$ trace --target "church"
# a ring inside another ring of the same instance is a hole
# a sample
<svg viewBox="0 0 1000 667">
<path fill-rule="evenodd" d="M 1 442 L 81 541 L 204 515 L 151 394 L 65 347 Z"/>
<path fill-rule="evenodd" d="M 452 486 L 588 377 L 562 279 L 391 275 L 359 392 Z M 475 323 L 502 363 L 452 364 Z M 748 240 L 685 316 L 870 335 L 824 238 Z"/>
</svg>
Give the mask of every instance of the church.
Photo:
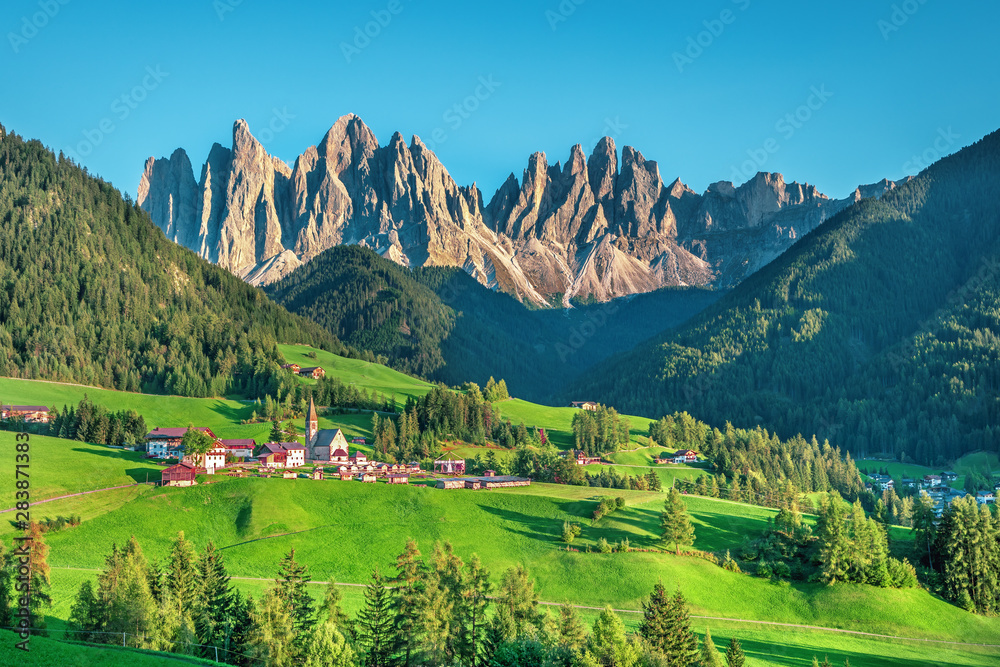
<svg viewBox="0 0 1000 667">
<path fill-rule="evenodd" d="M 305 428 L 305 443 L 308 459 L 315 462 L 332 463 L 349 463 L 349 445 L 341 429 L 318 429 L 318 417 L 313 399 L 311 397 Z"/>
</svg>

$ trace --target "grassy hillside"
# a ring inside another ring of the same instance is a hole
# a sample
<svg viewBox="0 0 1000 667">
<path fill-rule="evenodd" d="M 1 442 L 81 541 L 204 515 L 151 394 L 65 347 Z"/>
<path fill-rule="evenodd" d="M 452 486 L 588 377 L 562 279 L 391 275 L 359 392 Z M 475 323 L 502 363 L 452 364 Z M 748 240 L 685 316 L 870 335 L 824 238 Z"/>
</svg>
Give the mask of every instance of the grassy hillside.
<svg viewBox="0 0 1000 667">
<path fill-rule="evenodd" d="M 19 639 L 14 633 L 0 629 L 0 665 L 29 665 L 36 667 L 161 667 L 192 665 L 217 665 L 218 663 L 193 657 L 114 647 L 100 647 L 64 642 L 42 637 L 33 637 L 30 641 L 30 654 L 17 650 L 14 645 Z"/>
<path fill-rule="evenodd" d="M 916 178 L 876 199 L 866 199 L 830 219 L 684 326 L 603 364 L 575 387 L 575 393 L 651 416 L 685 410 L 715 424 L 730 421 L 739 428 L 761 424 L 784 437 L 815 433 L 859 457 L 884 453 L 898 461 L 901 454 L 935 467 L 975 450 L 997 451 L 1000 399 L 996 390 L 1000 367 L 1000 215 L 995 204 L 1000 188 L 1000 131 L 927 168 Z"/>
</svg>

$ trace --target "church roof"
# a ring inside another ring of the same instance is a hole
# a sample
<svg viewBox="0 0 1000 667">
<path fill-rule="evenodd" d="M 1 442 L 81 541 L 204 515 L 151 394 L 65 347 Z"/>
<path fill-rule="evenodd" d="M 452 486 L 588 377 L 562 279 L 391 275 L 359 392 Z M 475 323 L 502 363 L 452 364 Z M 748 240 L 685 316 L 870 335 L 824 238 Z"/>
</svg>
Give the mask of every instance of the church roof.
<svg viewBox="0 0 1000 667">
<path fill-rule="evenodd" d="M 310 402 L 308 415 L 307 420 L 313 422 L 318 421 L 318 418 L 313 398 L 310 396 Z"/>
<path fill-rule="evenodd" d="M 314 446 L 317 447 L 331 447 L 336 440 L 344 438 L 341 429 L 326 429 L 318 430 Z"/>
</svg>

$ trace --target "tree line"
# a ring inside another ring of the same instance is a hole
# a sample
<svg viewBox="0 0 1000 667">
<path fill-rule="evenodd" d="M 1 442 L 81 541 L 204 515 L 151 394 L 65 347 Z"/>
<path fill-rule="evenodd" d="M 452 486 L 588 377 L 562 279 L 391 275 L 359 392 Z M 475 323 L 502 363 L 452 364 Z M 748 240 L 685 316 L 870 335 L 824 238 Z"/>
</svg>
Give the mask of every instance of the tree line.
<svg viewBox="0 0 1000 667">
<path fill-rule="evenodd" d="M 56 437 L 87 442 L 94 444 L 131 447 L 143 444 L 147 433 L 147 427 L 142 415 L 131 409 L 112 412 L 104 406 L 93 403 L 85 393 L 77 405 L 68 407 L 64 405 L 61 411 L 53 408 L 47 430 L 47 434 Z"/>
<path fill-rule="evenodd" d="M 686 600 L 678 588 L 671 596 L 660 581 L 642 603 L 642 619 L 637 633 L 629 634 L 619 616 L 607 606 L 588 630 L 575 607 L 565 603 L 554 612 L 541 605 L 534 582 L 523 565 L 511 566 L 496 580 L 474 554 L 465 563 L 448 543 L 436 543 L 426 558 L 412 539 L 407 542 L 387 577 L 376 568 L 365 588 L 363 606 L 353 618 L 342 610 L 340 590 L 331 582 L 320 601 L 308 593 L 309 572 L 291 550 L 280 562 L 273 583 L 258 600 L 233 588 L 222 554 L 210 541 L 200 553 L 181 532 L 164 563 L 148 560 L 134 536 L 121 548 L 114 545 L 96 582 L 82 582 L 71 607 L 70 628 L 83 641 L 121 645 L 205 657 L 236 665 L 275 667 L 406 667 L 422 665 L 463 665 L 467 667 L 519 667 L 530 664 L 572 667 L 659 667 L 663 665 L 746 665 L 740 641 L 733 636 L 724 654 L 717 650 L 709 632 L 700 644 L 693 630 Z"/>
</svg>

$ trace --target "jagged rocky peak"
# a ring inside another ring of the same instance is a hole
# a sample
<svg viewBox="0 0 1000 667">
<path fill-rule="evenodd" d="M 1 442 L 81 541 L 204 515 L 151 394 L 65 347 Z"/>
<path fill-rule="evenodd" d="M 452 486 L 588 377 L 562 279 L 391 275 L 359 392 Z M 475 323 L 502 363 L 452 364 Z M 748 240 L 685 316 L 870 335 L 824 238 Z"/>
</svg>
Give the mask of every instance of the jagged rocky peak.
<svg viewBox="0 0 1000 667">
<path fill-rule="evenodd" d="M 808 184 L 786 183 L 781 174 L 760 173 L 739 186 L 721 180 L 699 195 L 677 178 L 665 187 L 657 164 L 631 145 L 623 147 L 620 160 L 613 138 L 601 138 L 588 157 L 583 146 L 574 144 L 566 161 L 550 164 L 544 152 L 530 154 L 520 180 L 512 172 L 487 202 L 477 186 L 458 186 L 439 159 L 415 134 L 408 145 L 397 131 L 384 147 L 360 117 L 350 113 L 337 119 L 316 145 L 308 147 L 291 164 L 267 153 L 244 119 L 234 122 L 231 149 L 214 143 L 196 181 L 188 155 L 180 148 L 168 158 L 146 160 L 138 190 L 138 201 L 169 237 L 258 285 L 276 280 L 335 244 L 366 244 L 402 265 L 458 265 L 485 285 L 546 306 L 553 296 L 611 298 L 668 285 L 733 285 L 786 249 L 794 240 L 861 196 L 876 196 L 894 187 L 890 180 L 861 187 L 844 200 L 830 200 Z"/>
</svg>

